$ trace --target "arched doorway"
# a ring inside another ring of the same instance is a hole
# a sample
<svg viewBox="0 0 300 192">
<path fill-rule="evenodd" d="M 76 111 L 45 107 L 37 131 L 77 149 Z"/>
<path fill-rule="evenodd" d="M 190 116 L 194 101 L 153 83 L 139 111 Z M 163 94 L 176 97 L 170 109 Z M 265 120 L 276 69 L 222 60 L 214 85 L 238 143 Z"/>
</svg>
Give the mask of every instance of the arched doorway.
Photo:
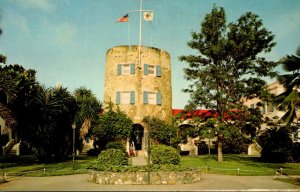
<svg viewBox="0 0 300 192">
<path fill-rule="evenodd" d="M 133 141 L 135 146 L 135 150 L 142 150 L 143 146 L 142 144 L 143 144 L 144 129 L 142 125 L 138 124 L 134 124 L 132 128 L 130 139 L 132 141 Z"/>
</svg>

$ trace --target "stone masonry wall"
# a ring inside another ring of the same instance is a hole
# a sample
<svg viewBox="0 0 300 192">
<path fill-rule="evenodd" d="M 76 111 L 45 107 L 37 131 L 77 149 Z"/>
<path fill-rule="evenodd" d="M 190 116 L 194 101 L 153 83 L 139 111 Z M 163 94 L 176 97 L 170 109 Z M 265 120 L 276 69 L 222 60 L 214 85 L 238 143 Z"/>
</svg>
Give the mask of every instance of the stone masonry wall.
<svg viewBox="0 0 300 192">
<path fill-rule="evenodd" d="M 139 64 L 138 46 L 117 46 L 108 50 L 106 56 L 106 71 L 105 76 L 104 99 L 104 105 L 110 101 L 116 104 L 116 91 L 135 91 L 135 104 L 120 104 L 119 106 L 122 111 L 126 112 L 131 119 L 136 123 L 141 124 L 144 117 L 147 116 L 156 116 L 168 121 L 171 120 L 172 110 L 172 99 L 171 76 L 171 72 L 170 55 L 165 51 L 157 48 L 149 47 L 141 47 L 141 63 Z M 147 104 L 143 104 L 143 91 L 160 92 L 162 97 L 162 105 Z M 135 75 L 117 75 L 117 64 L 128 64 L 130 63 L 135 64 Z M 144 75 L 144 64 L 148 64 L 162 67 L 161 68 L 161 77 L 159 77 L 148 75 Z"/>
<path fill-rule="evenodd" d="M 130 184 L 140 185 L 144 184 L 148 184 L 148 172 L 102 172 L 92 171 L 89 176 L 89 181 L 94 183 L 101 184 L 111 184 L 115 185 Z M 202 177 L 201 172 L 200 170 L 197 170 L 193 171 L 171 172 L 151 172 L 150 175 L 150 184 L 166 185 L 179 184 L 189 184 L 201 181 Z"/>
</svg>

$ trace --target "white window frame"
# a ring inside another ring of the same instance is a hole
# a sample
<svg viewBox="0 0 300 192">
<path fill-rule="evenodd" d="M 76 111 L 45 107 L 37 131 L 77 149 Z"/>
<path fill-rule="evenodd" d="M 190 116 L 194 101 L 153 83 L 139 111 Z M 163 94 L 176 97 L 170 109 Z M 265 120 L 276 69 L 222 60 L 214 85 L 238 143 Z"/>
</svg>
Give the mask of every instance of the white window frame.
<svg viewBox="0 0 300 192">
<path fill-rule="evenodd" d="M 148 104 L 151 104 L 156 105 L 156 92 L 148 92 Z"/>
<path fill-rule="evenodd" d="M 130 91 L 123 91 L 121 92 L 120 93 L 120 104 L 130 104 Z"/>
</svg>

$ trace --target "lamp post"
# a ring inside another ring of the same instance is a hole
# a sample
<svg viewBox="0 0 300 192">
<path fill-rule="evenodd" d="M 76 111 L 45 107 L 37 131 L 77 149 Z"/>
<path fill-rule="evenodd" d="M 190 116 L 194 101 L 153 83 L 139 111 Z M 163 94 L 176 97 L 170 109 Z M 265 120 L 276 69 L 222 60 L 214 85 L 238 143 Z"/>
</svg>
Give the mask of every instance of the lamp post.
<svg viewBox="0 0 300 192">
<path fill-rule="evenodd" d="M 211 128 L 208 129 L 209 137 L 209 141 L 208 146 L 209 144 L 208 151 L 210 157 L 210 147 L 211 143 L 210 145 L 211 132 Z"/>
<path fill-rule="evenodd" d="M 73 171 L 73 175 L 74 173 L 75 159 L 75 134 L 76 124 L 74 124 L 76 123 L 72 124 L 73 136 L 73 146 L 72 159 Z"/>
</svg>

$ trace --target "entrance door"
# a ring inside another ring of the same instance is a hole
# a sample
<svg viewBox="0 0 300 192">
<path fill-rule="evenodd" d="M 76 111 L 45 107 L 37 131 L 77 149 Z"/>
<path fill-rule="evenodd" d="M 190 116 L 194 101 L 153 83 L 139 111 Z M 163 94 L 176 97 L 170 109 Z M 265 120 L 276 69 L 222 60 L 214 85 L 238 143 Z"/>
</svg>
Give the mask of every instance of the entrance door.
<svg viewBox="0 0 300 192">
<path fill-rule="evenodd" d="M 144 134 L 144 129 L 142 125 L 138 124 L 134 124 L 132 129 L 131 134 L 130 140 L 134 142 L 135 148 L 135 150 L 142 150 L 142 141 Z"/>
</svg>

